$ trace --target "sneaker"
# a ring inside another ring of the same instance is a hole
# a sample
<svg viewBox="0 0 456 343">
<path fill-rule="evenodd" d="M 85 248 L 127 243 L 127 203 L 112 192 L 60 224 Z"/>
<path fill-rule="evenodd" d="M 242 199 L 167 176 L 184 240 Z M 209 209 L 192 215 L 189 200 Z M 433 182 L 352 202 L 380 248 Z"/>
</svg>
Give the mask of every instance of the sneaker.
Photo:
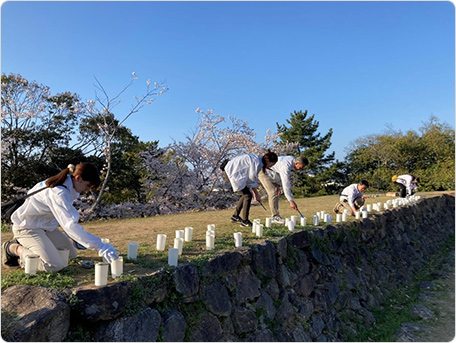
<svg viewBox="0 0 456 343">
<path fill-rule="evenodd" d="M 15 266 L 19 266 L 18 257 L 19 256 L 11 256 L 8 252 L 8 248 L 11 243 L 13 243 L 13 241 L 7 241 L 2 244 L 2 264 L 12 267 Z"/>
<path fill-rule="evenodd" d="M 251 227 L 253 226 L 252 221 L 251 223 L 248 219 L 246 220 L 241 220 L 240 225 L 242 227 Z"/>
<path fill-rule="evenodd" d="M 285 220 L 279 215 L 277 215 L 273 217 L 273 223 L 280 224 L 284 224 L 285 222 Z"/>
<path fill-rule="evenodd" d="M 239 216 L 235 215 L 233 215 L 230 219 L 232 223 L 242 222 L 242 220 Z"/>
</svg>

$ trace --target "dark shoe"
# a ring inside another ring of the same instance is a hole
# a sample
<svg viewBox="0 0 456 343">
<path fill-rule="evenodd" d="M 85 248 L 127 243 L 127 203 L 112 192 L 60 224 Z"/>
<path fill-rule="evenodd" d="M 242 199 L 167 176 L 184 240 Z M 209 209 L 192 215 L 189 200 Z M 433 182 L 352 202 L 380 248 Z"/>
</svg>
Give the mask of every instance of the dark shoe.
<svg viewBox="0 0 456 343">
<path fill-rule="evenodd" d="M 240 225 L 242 227 L 251 227 L 253 226 L 252 221 L 251 223 L 248 219 L 246 220 L 241 220 Z"/>
<path fill-rule="evenodd" d="M 233 215 L 230 219 L 232 223 L 235 223 L 242 222 L 242 220 L 239 216 Z"/>
<path fill-rule="evenodd" d="M 337 214 L 341 213 L 339 212 L 341 203 L 340 205 L 340 203 L 337 203 L 334 209 L 334 212 Z"/>
<path fill-rule="evenodd" d="M 11 243 L 13 243 L 13 241 L 7 241 L 2 244 L 2 264 L 12 267 L 17 266 L 19 266 L 18 257 L 19 256 L 11 256 L 8 251 L 8 248 Z"/>
</svg>

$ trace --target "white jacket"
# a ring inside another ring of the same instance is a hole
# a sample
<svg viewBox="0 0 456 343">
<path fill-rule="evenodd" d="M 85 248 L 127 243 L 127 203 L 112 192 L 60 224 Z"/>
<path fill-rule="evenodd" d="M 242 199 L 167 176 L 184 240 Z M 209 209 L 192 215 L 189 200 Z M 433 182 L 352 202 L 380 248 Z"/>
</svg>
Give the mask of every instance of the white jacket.
<svg viewBox="0 0 456 343">
<path fill-rule="evenodd" d="M 404 175 L 400 175 L 396 181 L 396 182 L 405 186 L 408 195 L 412 195 L 412 192 L 413 190 L 418 188 L 418 186 L 414 183 L 412 183 L 413 178 L 411 175 L 405 174 Z"/>
<path fill-rule="evenodd" d="M 351 184 L 351 185 L 344 188 L 342 192 L 340 197 L 340 201 L 348 200 L 350 207 L 354 207 L 354 200 L 358 197 L 363 195 L 363 192 L 358 191 L 358 184 Z"/>
<path fill-rule="evenodd" d="M 284 193 L 284 194 L 288 201 L 294 201 L 291 191 L 291 173 L 294 168 L 295 157 L 291 156 L 280 156 L 277 163 L 268 170 L 267 171 L 268 174 L 269 172 L 274 180 L 277 173 L 280 177 L 281 183 Z"/>
<path fill-rule="evenodd" d="M 258 156 L 254 154 L 244 154 L 236 157 L 230 160 L 225 167 L 225 171 L 229 179 L 234 192 L 240 191 L 246 187 L 250 188 L 257 187 L 258 183 L 258 174 L 261 170 L 263 166 L 262 160 L 261 156 Z"/>
<path fill-rule="evenodd" d="M 74 190 L 72 180 L 70 175 L 68 175 L 64 185 L 46 189 L 26 199 L 23 205 L 14 212 L 11 217 L 13 224 L 20 228 L 27 229 L 41 229 L 49 231 L 57 230 L 58 224 L 71 238 L 89 249 L 96 250 L 100 248 L 102 243 L 100 238 L 87 232 L 78 222 L 80 217 L 78 212 L 73 205 L 73 201 L 79 197 L 79 193 Z M 42 181 L 33 187 L 28 193 L 45 187 L 45 181 Z"/>
</svg>

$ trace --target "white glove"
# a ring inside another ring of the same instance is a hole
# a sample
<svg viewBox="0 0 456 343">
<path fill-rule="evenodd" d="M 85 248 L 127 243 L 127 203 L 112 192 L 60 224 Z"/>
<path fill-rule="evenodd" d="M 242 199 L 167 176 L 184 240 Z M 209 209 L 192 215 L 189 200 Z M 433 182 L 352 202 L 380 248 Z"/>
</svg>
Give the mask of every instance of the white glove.
<svg viewBox="0 0 456 343">
<path fill-rule="evenodd" d="M 106 260 L 106 262 L 111 263 L 112 261 L 113 260 L 118 258 L 116 251 L 113 247 L 112 245 L 106 243 L 102 243 L 99 247 L 98 251 L 99 249 L 98 255 Z"/>
</svg>

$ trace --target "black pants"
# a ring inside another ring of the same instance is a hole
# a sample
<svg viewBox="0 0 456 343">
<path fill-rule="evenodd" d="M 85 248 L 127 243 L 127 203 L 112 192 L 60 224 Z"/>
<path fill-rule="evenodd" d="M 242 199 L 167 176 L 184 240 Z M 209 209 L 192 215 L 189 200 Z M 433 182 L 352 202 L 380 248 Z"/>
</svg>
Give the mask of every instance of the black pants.
<svg viewBox="0 0 456 343">
<path fill-rule="evenodd" d="M 242 195 L 241 196 L 237 203 L 234 215 L 239 216 L 241 213 L 242 210 L 242 214 L 240 217 L 244 220 L 248 220 L 251 203 L 253 196 L 249 188 L 245 186 L 245 188 L 237 192 Z"/>
<path fill-rule="evenodd" d="M 401 198 L 405 198 L 406 196 L 406 187 L 402 184 L 398 183 L 398 184 L 400 188 L 400 196 Z"/>
</svg>

